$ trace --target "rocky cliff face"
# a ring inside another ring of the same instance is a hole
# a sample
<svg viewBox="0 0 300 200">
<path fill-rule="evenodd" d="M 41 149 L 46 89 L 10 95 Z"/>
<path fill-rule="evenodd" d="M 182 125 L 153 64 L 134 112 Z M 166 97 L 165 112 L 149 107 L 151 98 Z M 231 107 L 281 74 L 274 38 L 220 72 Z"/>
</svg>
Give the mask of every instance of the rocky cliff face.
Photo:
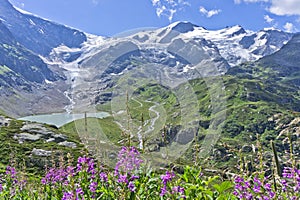
<svg viewBox="0 0 300 200">
<path fill-rule="evenodd" d="M 46 56 L 50 53 L 52 49 L 62 44 L 71 47 L 80 47 L 81 43 L 85 41 L 86 37 L 84 33 L 57 23 L 51 22 L 29 14 L 25 14 L 16 9 L 6 0 L 2 0 L 0 3 L 0 18 L 3 22 L 8 28 L 14 36 L 18 42 L 28 49 L 34 52 L 34 53 Z"/>
<path fill-rule="evenodd" d="M 0 57 L 1 73 L 0 75 L 2 79 L 5 79 L 5 83 L 12 86 L 15 84 L 18 85 L 22 85 L 22 81 L 25 85 L 27 82 L 31 82 L 42 83 L 46 80 L 53 81 L 57 80 L 57 76 L 56 78 L 55 75 L 42 60 L 41 58 L 23 46 L 16 40 L 14 36 L 4 24 L 0 21 Z M 13 74 L 17 75 L 15 80 L 11 77 L 12 73 Z"/>
</svg>

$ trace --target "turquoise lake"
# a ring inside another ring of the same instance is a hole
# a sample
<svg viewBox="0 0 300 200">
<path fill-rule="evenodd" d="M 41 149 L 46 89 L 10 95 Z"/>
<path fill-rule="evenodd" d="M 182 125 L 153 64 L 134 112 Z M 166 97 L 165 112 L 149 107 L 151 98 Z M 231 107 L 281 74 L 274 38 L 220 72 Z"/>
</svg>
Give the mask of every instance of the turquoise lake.
<svg viewBox="0 0 300 200">
<path fill-rule="evenodd" d="M 59 113 L 55 113 L 53 114 L 35 115 L 19 118 L 19 120 L 23 120 L 27 121 L 43 123 L 54 125 L 57 127 L 60 127 L 75 120 L 79 119 L 83 119 L 85 114 L 83 113 L 79 114 Z M 110 116 L 110 114 L 106 112 L 100 112 L 96 113 L 87 113 L 87 117 L 100 118 L 104 118 Z"/>
</svg>

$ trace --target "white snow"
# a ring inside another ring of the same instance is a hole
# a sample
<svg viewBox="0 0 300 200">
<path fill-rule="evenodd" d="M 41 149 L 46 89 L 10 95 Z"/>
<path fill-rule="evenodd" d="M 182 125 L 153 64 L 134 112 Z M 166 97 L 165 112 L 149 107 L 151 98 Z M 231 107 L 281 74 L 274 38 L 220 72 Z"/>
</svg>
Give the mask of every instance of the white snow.
<svg viewBox="0 0 300 200">
<path fill-rule="evenodd" d="M 35 26 L 36 25 L 33 21 L 32 19 L 29 19 L 30 24 Z"/>
<path fill-rule="evenodd" d="M 53 82 L 46 79 L 45 78 L 45 83 L 48 84 L 53 84 Z"/>
</svg>

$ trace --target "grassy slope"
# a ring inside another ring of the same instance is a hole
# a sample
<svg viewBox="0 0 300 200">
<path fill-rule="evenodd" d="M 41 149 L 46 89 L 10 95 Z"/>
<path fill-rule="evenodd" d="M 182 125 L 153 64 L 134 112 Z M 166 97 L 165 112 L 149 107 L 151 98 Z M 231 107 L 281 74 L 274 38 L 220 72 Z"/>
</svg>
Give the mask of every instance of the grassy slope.
<svg viewBox="0 0 300 200">
<path fill-rule="evenodd" d="M 236 164 L 238 159 L 238 151 L 244 146 L 256 145 L 257 135 L 266 151 L 270 151 L 270 141 L 273 140 L 277 143 L 278 151 L 283 152 L 286 147 L 280 143 L 285 137 L 277 137 L 286 126 L 287 128 L 292 120 L 300 116 L 297 112 L 300 106 L 300 99 L 298 87 L 287 83 L 288 76 L 278 81 L 275 71 L 257 64 L 246 64 L 233 68 L 225 75 L 221 78 L 225 87 L 226 98 L 223 97 L 226 104 L 224 112 L 226 112 L 226 118 L 224 123 L 220 125 L 221 129 L 221 137 L 211 155 L 212 159 L 211 163 L 217 168 L 221 168 Z M 149 119 L 151 113 L 148 109 L 156 103 L 162 105 L 167 118 L 165 124 L 172 127 L 180 126 L 181 108 L 177 98 L 168 88 L 161 87 L 157 85 L 148 85 L 135 91 L 133 98 L 129 100 L 130 117 L 134 119 L 136 124 L 140 123 L 142 112 L 145 120 Z M 208 86 L 206 81 L 202 79 L 189 81 L 198 99 L 198 105 L 200 117 L 198 137 L 193 143 L 194 146 L 197 143 L 201 145 L 204 137 L 208 133 L 210 122 L 217 115 L 212 113 L 210 106 L 212 101 L 210 92 L 216 90 L 213 85 L 208 91 Z M 189 151 L 185 154 L 186 160 L 191 161 L 194 155 L 194 150 L 192 145 Z M 279 116 L 277 120 L 271 120 L 275 116 Z M 114 123 L 111 117 L 109 124 Z M 278 127 L 278 123 L 282 123 L 282 127 Z M 180 86 L 182 90 L 185 86 Z"/>
<path fill-rule="evenodd" d="M 60 156 L 66 158 L 68 152 L 76 160 L 81 153 L 85 151 L 83 145 L 82 145 L 78 136 L 75 132 L 71 133 L 63 132 L 52 126 L 45 125 L 47 129 L 52 131 L 57 134 L 63 134 L 68 137 L 68 141 L 76 143 L 77 147 L 74 149 L 63 146 L 58 145 L 54 142 L 46 142 L 43 140 L 39 140 L 35 142 L 30 142 L 26 141 L 21 144 L 13 138 L 15 134 L 23 132 L 19 129 L 23 126 L 23 121 L 12 120 L 9 127 L 0 127 L 0 159 L 1 157 L 0 166 L 3 170 L 3 166 L 8 164 L 13 161 L 14 162 L 21 167 L 22 165 L 26 165 L 26 170 L 32 173 L 39 174 L 46 165 L 51 165 L 51 160 L 58 160 Z M 51 157 L 43 157 L 32 155 L 31 151 L 35 148 L 41 149 L 53 152 Z"/>
</svg>

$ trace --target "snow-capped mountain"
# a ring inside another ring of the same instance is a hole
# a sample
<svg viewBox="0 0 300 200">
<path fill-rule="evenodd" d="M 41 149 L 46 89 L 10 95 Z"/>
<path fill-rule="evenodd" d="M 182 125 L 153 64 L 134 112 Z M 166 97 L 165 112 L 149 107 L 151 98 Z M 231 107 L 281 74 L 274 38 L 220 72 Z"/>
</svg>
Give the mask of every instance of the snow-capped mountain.
<svg viewBox="0 0 300 200">
<path fill-rule="evenodd" d="M 248 61 L 254 61 L 262 57 L 273 53 L 278 50 L 291 39 L 293 34 L 274 29 L 266 29 L 256 32 L 246 30 L 239 25 L 218 30 L 208 30 L 202 27 L 200 27 L 189 22 L 175 22 L 167 27 L 159 29 L 155 31 L 144 32 L 135 34 L 131 37 L 145 43 L 149 42 L 154 43 L 158 42 L 161 43 L 166 43 L 175 38 L 194 39 L 204 39 L 213 43 L 218 50 L 221 56 L 232 66 Z"/>
<path fill-rule="evenodd" d="M 50 59 L 56 63 L 62 62 L 61 67 L 70 72 L 70 76 L 72 80 L 74 98 L 78 100 L 78 105 L 87 105 L 91 102 L 90 96 L 100 101 L 109 99 L 105 91 L 111 89 L 116 83 L 117 79 L 128 73 L 133 73 L 139 69 L 142 69 L 144 75 L 150 78 L 164 81 L 166 86 L 173 87 L 189 79 L 224 74 L 230 68 L 244 62 L 255 61 L 267 55 L 269 55 L 277 51 L 290 40 L 293 34 L 283 32 L 278 30 L 268 29 L 262 30 L 258 32 L 248 31 L 239 26 L 228 27 L 220 30 L 207 30 L 204 28 L 193 24 L 189 22 L 176 22 L 166 27 L 155 29 L 141 31 L 121 37 L 106 38 L 99 36 L 88 35 L 86 42 L 82 43 L 81 48 L 68 48 L 65 46 L 60 46 L 52 50 Z M 69 57 L 78 57 L 72 62 L 68 62 Z M 105 97 L 101 96 L 104 91 Z"/>
<path fill-rule="evenodd" d="M 1 0 L 0 5 L 0 13 L 1 29 L 3 33 L 9 32 L 9 35 L 2 34 L 0 51 L 5 59 L 0 60 L 0 82 L 5 83 L 5 89 L 12 91 L 9 95 L 26 96 L 27 104 L 20 104 L 21 109 L 15 108 L 19 115 L 38 112 L 45 112 L 45 103 L 37 104 L 37 99 L 43 99 L 56 110 L 63 110 L 67 101 L 71 100 L 72 104 L 78 100 L 77 104 L 86 105 L 109 100 L 109 95 L 103 93 L 112 88 L 120 77 L 129 73 L 134 73 L 142 69 L 141 75 L 156 80 L 169 87 L 175 87 L 181 83 L 194 78 L 221 75 L 225 73 L 229 68 L 244 62 L 253 61 L 276 52 L 291 39 L 292 34 L 272 29 L 267 29 L 256 32 L 246 30 L 239 26 L 228 27 L 220 30 L 209 30 L 188 22 L 177 22 L 165 27 L 131 33 L 127 36 L 107 38 L 93 35 L 47 20 L 13 7 L 8 0 Z M 23 80 L 17 84 L 10 84 L 5 80 Z M 45 96 L 55 92 L 56 96 Z M 26 85 L 27 93 L 22 90 Z M 19 51 L 12 51 L 15 49 L 22 49 Z M 36 109 L 32 110 L 34 104 Z"/>
</svg>

